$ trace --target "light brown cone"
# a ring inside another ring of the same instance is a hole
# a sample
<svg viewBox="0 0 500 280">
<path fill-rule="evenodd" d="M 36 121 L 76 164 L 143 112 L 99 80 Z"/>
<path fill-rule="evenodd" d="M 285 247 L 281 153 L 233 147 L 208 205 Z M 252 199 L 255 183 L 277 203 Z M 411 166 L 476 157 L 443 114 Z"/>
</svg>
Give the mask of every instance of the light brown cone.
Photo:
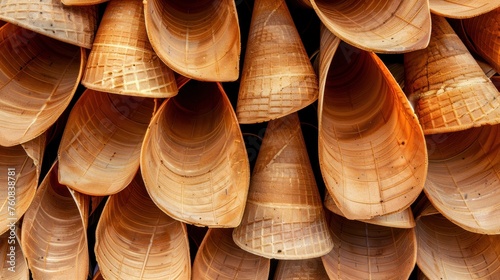
<svg viewBox="0 0 500 280">
<path fill-rule="evenodd" d="M 165 65 L 155 53 L 149 42 L 145 27 L 143 5 L 140 0 L 112 0 L 107 5 L 99 26 L 88 60 L 82 80 L 82 84 L 91 89 L 107 92 L 133 96 L 166 98 L 176 95 L 178 90 L 173 71 Z"/>
<path fill-rule="evenodd" d="M 483 125 L 500 123 L 500 94 L 488 77 L 484 73 L 451 27 L 443 17 L 432 15 L 433 25 L 431 40 L 428 49 L 405 54 L 405 66 L 406 74 L 405 89 L 410 99 L 415 105 L 415 110 L 425 134 L 443 133 L 463 130 Z"/>
<path fill-rule="evenodd" d="M 284 0 L 256 0 L 254 6 L 240 85 L 236 111 L 240 123 L 255 123 L 269 121 L 295 112 L 307 106 L 317 100 L 318 96 L 317 78 L 315 74 L 295 25 Z"/>
<path fill-rule="evenodd" d="M 257 280 L 268 279 L 270 270 L 270 260 L 250 253 L 243 250 L 236 245 L 232 238 L 232 233 L 233 229 L 215 229 L 213 228 L 208 230 L 198 251 L 193 266 L 193 279 L 215 280 L 220 279 Z"/>
<path fill-rule="evenodd" d="M 415 266 L 417 257 L 417 242 L 414 228 L 406 229 L 400 229 L 369 224 L 358 221 L 350 220 L 340 216 L 332 214 L 329 221 L 332 237 L 336 245 L 330 253 L 322 257 L 323 263 L 330 279 L 391 279 L 395 280 L 400 279 L 408 279 Z"/>
<path fill-rule="evenodd" d="M 274 280 L 286 280 L 290 279 L 311 280 L 330 280 L 323 265 L 321 258 L 317 257 L 319 258 L 315 258 L 300 260 L 279 260 L 275 273 Z"/>
<path fill-rule="evenodd" d="M 446 0 L 429 0 L 430 11 L 434 14 L 450 18 L 470 18 L 475 17 L 488 12 L 500 6 L 500 0 L 452 0 L 454 1 Z"/>
<path fill-rule="evenodd" d="M 62 5 L 73 6 L 82 6 L 95 5 L 109 1 L 110 0 L 62 0 L 60 1 L 64 4 Z"/>
<path fill-rule="evenodd" d="M 91 48 L 97 26 L 98 15 L 97 6 L 74 7 L 62 5 L 61 0 L 0 0 L 0 19 L 58 40 L 89 49 Z"/>
<path fill-rule="evenodd" d="M 144 0 L 145 22 L 148 36 L 152 46 L 161 60 L 173 70 L 187 77 L 198 80 L 220 82 L 237 80 L 239 75 L 239 63 L 241 47 L 239 23 L 234 0 L 202 0 L 194 1 L 172 0 Z"/>
<path fill-rule="evenodd" d="M 318 257 L 327 253 L 332 249 L 333 244 L 328 231 L 321 200 L 303 138 L 297 112 L 282 118 L 269 122 L 258 156 L 251 179 L 251 183 L 244 215 L 241 224 L 234 229 L 233 236 L 235 243 L 243 249 L 252 253 L 269 258 L 284 259 L 304 259 Z"/>
</svg>

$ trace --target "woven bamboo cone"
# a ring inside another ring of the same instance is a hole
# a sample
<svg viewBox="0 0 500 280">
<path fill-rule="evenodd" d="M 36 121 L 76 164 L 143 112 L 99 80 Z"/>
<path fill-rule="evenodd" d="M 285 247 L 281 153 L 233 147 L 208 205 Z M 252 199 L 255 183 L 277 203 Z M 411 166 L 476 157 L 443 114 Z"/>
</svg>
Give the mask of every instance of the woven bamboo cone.
<svg viewBox="0 0 500 280">
<path fill-rule="evenodd" d="M 445 19 L 439 16 L 432 15 L 433 26 L 431 40 L 428 49 L 405 54 L 405 59 L 406 76 L 405 89 L 409 95 L 409 99 L 416 104 L 415 109 L 425 134 L 445 133 L 462 130 L 488 124 L 496 124 L 500 122 L 500 94 L 491 81 L 486 76 Z"/>
<path fill-rule="evenodd" d="M 447 0 L 429 0 L 429 6 L 432 13 L 438 15 L 445 17 L 452 18 L 470 18 L 478 16 L 489 12 L 499 7 L 500 7 L 500 0 L 455 0 L 451 1 Z"/>
<path fill-rule="evenodd" d="M 323 265 L 321 258 L 311 258 L 313 259 L 295 260 L 279 260 L 275 273 L 274 280 L 302 279 L 303 280 L 330 280 Z"/>
<path fill-rule="evenodd" d="M 69 104 L 79 84 L 86 55 L 84 49 L 61 42 L 16 26 L 12 24 L 6 24 L 0 30 L 0 146 L 15 146 L 33 139 L 45 132 L 58 118 Z"/>
<path fill-rule="evenodd" d="M 157 111 L 146 134 L 141 151 L 140 165 L 146 188 L 158 207 L 175 219 L 191 224 L 212 227 L 235 227 L 240 223 L 245 205 L 249 185 L 250 169 L 242 135 L 233 109 L 220 83 L 206 83 L 192 80 L 183 87 L 178 95 L 165 101 Z"/>
<path fill-rule="evenodd" d="M 111 196 L 106 203 L 99 221 L 96 231 L 96 243 L 94 248 L 101 273 L 105 279 L 191 279 L 191 265 L 186 225 L 168 216 L 155 205 L 147 193 L 139 172 L 130 184 L 122 191 Z"/>
<path fill-rule="evenodd" d="M 28 266 L 21 245 L 19 237 L 20 235 L 18 224 L 16 224 L 14 230 L 6 232 L 0 236 L 0 261 L 2 264 L 0 267 L 0 279 L 19 280 L 30 280 Z M 14 250 L 11 250 L 13 246 Z"/>
<path fill-rule="evenodd" d="M 74 7 L 62 5 L 61 0 L 0 0 L 0 19 L 55 39 L 64 42 L 89 49 L 91 48 L 97 26 L 97 6 Z"/>
<path fill-rule="evenodd" d="M 141 1 L 135 0 L 112 0 L 107 5 L 99 26 L 88 60 L 82 81 L 82 84 L 91 89 L 113 93 L 136 96 L 166 98 L 176 95 L 178 90 L 173 71 L 164 64 L 155 53 L 148 39 L 145 27 L 143 5 Z"/>
<path fill-rule="evenodd" d="M 269 122 L 255 165 L 244 215 L 241 224 L 233 231 L 233 239 L 239 247 L 254 254 L 269 258 L 284 259 L 304 259 L 322 256 L 329 252 L 333 246 L 327 227 L 321 200 L 307 152 L 297 113 L 293 113 L 285 117 Z"/>
<path fill-rule="evenodd" d="M 225 279 L 251 280 L 268 279 L 270 268 L 270 260 L 250 253 L 243 250 L 236 245 L 232 238 L 232 233 L 233 229 L 212 229 L 208 230 L 198 251 L 193 266 L 193 279 L 204 279 L 208 280 Z"/>
<path fill-rule="evenodd" d="M 317 78 L 315 74 L 295 25 L 284 0 L 256 0 L 254 6 L 241 78 L 236 111 L 240 123 L 257 123 L 279 118 L 297 111 L 309 105 L 318 99 Z"/>
<path fill-rule="evenodd" d="M 410 206 L 420 193 L 423 188 L 427 172 L 427 157 L 424 136 L 412 108 L 398 84 L 380 59 L 375 54 L 357 49 L 346 44 L 340 46 L 335 54 L 328 49 L 336 46 L 335 41 L 331 40 L 331 44 L 323 44 L 321 51 L 331 55 L 319 57 L 332 63 L 320 62 L 320 91 L 318 113 L 319 132 L 318 149 L 320 166 L 326 187 L 343 214 L 349 219 L 368 219 L 400 211 Z M 323 29 L 322 36 L 333 36 L 327 29 Z"/>
<path fill-rule="evenodd" d="M 443 215 L 456 224 L 469 231 L 485 234 L 500 234 L 500 222 L 498 218 L 500 214 L 499 194 L 498 190 L 500 179 L 500 156 L 500 125 L 484 126 L 454 133 L 430 135 L 426 137 L 429 157 L 429 172 L 424 190 L 431 202 Z"/>
<path fill-rule="evenodd" d="M 189 78 L 204 81 L 215 81 L 220 82 L 237 80 L 239 75 L 239 61 L 241 48 L 239 24 L 234 0 L 207 0 L 193 1 L 171 0 L 144 0 L 145 21 L 148 37 L 157 55 L 173 70 Z"/>
<path fill-rule="evenodd" d="M 82 193 L 98 196 L 114 194 L 125 188 L 132 180 L 139 167 L 141 146 L 148 126 L 153 115 L 155 103 L 153 99 L 118 95 L 87 89 L 73 107 L 67 122 L 58 150 L 59 168 L 59 182 Z"/>
<path fill-rule="evenodd" d="M 406 229 L 402 229 L 380 226 L 347 219 L 335 214 L 331 214 L 329 220 L 330 228 L 334 242 L 336 245 L 330 253 L 322 257 L 322 260 L 330 279 L 408 279 L 415 266 L 417 257 L 417 242 L 414 228 Z"/>
<path fill-rule="evenodd" d="M 22 246 L 34 279 L 87 279 L 89 264 L 88 248 L 86 231 L 87 227 L 89 197 L 75 192 L 57 182 L 57 161 L 52 167 L 38 189 L 34 199 L 24 216 L 22 227 Z"/>
<path fill-rule="evenodd" d="M 429 41 L 431 26 L 431 22 L 429 8 L 427 0 L 415 0 L 409 1 L 393 0 L 377 1 L 379 0 L 361 1 L 351 0 L 343 1 L 311 0 L 311 3 L 318 16 L 325 26 L 333 33 L 344 41 L 361 49 L 382 53 L 398 53 L 407 52 L 427 47 Z"/>
<path fill-rule="evenodd" d="M 417 219 L 416 233 L 418 246 L 417 263 L 420 270 L 430 279 L 490 279 L 492 280 L 500 278 L 500 261 L 498 257 L 500 254 L 500 235 L 484 235 L 464 230 L 451 222 L 440 214 L 420 216 Z"/>
</svg>

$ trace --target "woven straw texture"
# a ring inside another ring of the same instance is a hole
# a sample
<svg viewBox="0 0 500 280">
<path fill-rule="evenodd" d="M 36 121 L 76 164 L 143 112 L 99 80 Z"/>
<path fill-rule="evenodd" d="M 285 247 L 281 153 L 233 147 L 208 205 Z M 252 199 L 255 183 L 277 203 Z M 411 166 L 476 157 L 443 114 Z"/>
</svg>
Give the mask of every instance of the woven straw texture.
<svg viewBox="0 0 500 280">
<path fill-rule="evenodd" d="M 274 280 L 300 279 L 305 280 L 328 280 L 330 279 L 327 274 L 322 262 L 321 258 L 310 258 L 312 259 L 296 260 L 279 260 L 275 273 Z"/>
</svg>

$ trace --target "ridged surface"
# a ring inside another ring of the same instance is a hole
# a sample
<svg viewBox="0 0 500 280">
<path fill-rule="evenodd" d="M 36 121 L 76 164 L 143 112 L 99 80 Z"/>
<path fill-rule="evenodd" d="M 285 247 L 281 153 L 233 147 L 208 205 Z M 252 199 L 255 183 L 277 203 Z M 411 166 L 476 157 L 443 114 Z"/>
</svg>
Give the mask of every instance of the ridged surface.
<svg viewBox="0 0 500 280">
<path fill-rule="evenodd" d="M 327 226 L 321 200 L 307 152 L 300 125 L 298 115 L 294 113 L 285 117 L 269 122 L 258 156 L 254 169 L 244 215 L 241 224 L 233 231 L 233 238 L 236 244 L 243 249 L 252 253 L 269 258 L 284 259 L 304 259 L 322 256 L 330 251 L 333 245 Z"/>
<path fill-rule="evenodd" d="M 320 19 L 330 31 L 343 40 L 356 47 L 370 51 L 386 53 L 398 53 L 411 51 L 425 48 L 429 42 L 431 23 L 428 1 L 424 0 L 403 1 L 399 0 L 386 0 L 382 1 L 376 0 L 364 1 L 350 0 L 338 1 L 316 0 L 310 1 Z"/>
<path fill-rule="evenodd" d="M 186 226 L 182 223 L 173 219 L 164 213 L 153 203 L 144 186 L 139 173 L 130 184 L 122 191 L 109 197 L 99 221 L 96 231 L 96 238 L 95 251 L 100 270 L 105 279 L 190 279 L 191 269 L 188 240 Z"/>
<path fill-rule="evenodd" d="M 500 125 L 484 126 L 454 133 L 432 135 L 426 137 L 429 152 L 429 173 L 424 189 L 429 199 L 440 212 L 450 220 L 467 230 L 484 234 L 500 234 L 500 206 L 498 202 L 500 198 Z"/>
<path fill-rule="evenodd" d="M 268 279 L 270 268 L 270 260 L 247 252 L 238 247 L 234 242 L 232 236 L 233 228 L 229 229 L 209 229 L 205 236 L 203 241 L 198 250 L 193 266 L 193 279 L 218 280 L 224 279 L 255 280 Z"/>
<path fill-rule="evenodd" d="M 90 49 L 91 48 L 97 26 L 97 6 L 72 7 L 63 5 L 60 0 L 0 0 L 0 19 L 6 21 L 55 39 L 71 44 Z"/>
<path fill-rule="evenodd" d="M 500 0 L 429 0 L 429 4 L 431 12 L 435 14 L 450 18 L 471 18 L 488 12 L 495 9 L 500 6 Z"/>
<path fill-rule="evenodd" d="M 241 132 L 231 105 L 220 84 L 197 82 L 192 80 L 183 87 L 178 95 L 165 101 L 156 113 L 146 134 L 141 153 L 141 171 L 148 191 L 158 207 L 174 218 L 192 224 L 214 227 L 235 227 L 240 223 L 245 205 L 249 184 L 249 164 Z"/>
<path fill-rule="evenodd" d="M 445 18 L 433 14 L 432 18 L 433 22 L 431 41 L 427 49 L 406 54 L 404 58 L 406 74 L 405 90 L 409 95 L 409 99 L 416 104 L 415 110 L 425 134 L 443 133 L 457 131 L 488 124 L 496 124 L 500 122 L 500 94 L 491 81 L 487 77 L 447 22 Z"/>
<path fill-rule="evenodd" d="M 234 0 L 202 0 L 194 1 L 172 0 L 165 1 L 157 0 L 144 0 L 144 5 L 146 26 L 149 39 L 158 56 L 173 70 L 187 77 L 204 81 L 233 81 L 239 78 L 239 61 L 241 48 L 239 24 Z"/>
<path fill-rule="evenodd" d="M 297 111 L 316 101 L 318 97 L 317 79 L 295 25 L 284 0 L 256 0 L 254 5 L 241 79 L 236 112 L 240 123 L 255 123 L 267 121 L 278 118 Z"/>
<path fill-rule="evenodd" d="M 116 193 L 123 189 L 130 183 L 139 167 L 140 154 L 142 142 L 154 110 L 154 100 L 152 99 L 111 94 L 87 89 L 80 98 L 73 108 L 69 117 L 61 140 L 58 153 L 59 165 L 59 181 L 77 191 L 88 194 L 101 196 Z"/>
<path fill-rule="evenodd" d="M 141 1 L 133 0 L 112 0 L 107 5 L 99 26 L 86 66 L 82 82 L 86 87 L 96 90 L 134 96 L 167 98 L 177 94 L 177 84 L 172 70 L 165 65 L 155 53 L 149 42 L 145 27 L 143 5 Z"/>
<path fill-rule="evenodd" d="M 295 260 L 280 260 L 277 266 L 274 278 L 274 280 L 330 280 L 323 265 L 321 258 L 311 258 L 313 259 Z"/>
<path fill-rule="evenodd" d="M 0 30 L 0 146 L 11 146 L 26 142 L 40 135 L 50 127 L 63 112 L 70 102 L 79 83 L 85 58 L 84 50 L 78 47 L 63 43 L 21 28 L 11 24 L 6 24 Z"/>
<path fill-rule="evenodd" d="M 2 264 L 0 267 L 0 279 L 15 280 L 30 280 L 28 266 L 18 237 L 20 233 L 18 229 L 19 224 L 16 224 L 16 230 L 11 232 L 15 233 L 12 235 L 10 230 L 0 236 L 0 263 Z M 15 250 L 11 250 L 13 246 Z"/>
<path fill-rule="evenodd" d="M 416 263 L 417 253 L 417 244 L 416 240 L 415 229 L 400 229 L 369 224 L 358 221 L 348 220 L 338 215 L 332 214 L 329 222 L 331 231 L 335 246 L 330 253 L 322 257 L 323 263 L 330 279 L 338 279 L 342 280 L 349 279 L 408 279 Z"/>
</svg>

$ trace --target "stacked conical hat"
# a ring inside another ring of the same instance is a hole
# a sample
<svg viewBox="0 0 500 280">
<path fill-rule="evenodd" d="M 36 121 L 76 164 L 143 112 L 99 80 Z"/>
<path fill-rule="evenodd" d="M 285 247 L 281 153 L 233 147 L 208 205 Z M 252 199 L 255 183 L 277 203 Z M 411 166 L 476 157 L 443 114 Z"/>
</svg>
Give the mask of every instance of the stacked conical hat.
<svg viewBox="0 0 500 280">
<path fill-rule="evenodd" d="M 447 0 L 429 0 L 429 6 L 432 13 L 446 17 L 451 18 L 469 18 L 477 16 L 488 12 L 500 6 L 500 0 L 455 0 L 451 1 Z"/>
<path fill-rule="evenodd" d="M 233 237 L 237 245 L 243 249 L 252 253 L 269 258 L 286 259 L 304 259 L 318 257 L 327 253 L 332 249 L 333 245 L 328 231 L 321 200 L 312 169 L 310 164 L 297 113 L 292 114 L 269 122 L 258 156 L 254 169 L 244 215 L 241 224 L 233 231 Z"/>
<path fill-rule="evenodd" d="M 281 117 L 299 110 L 316 101 L 318 96 L 317 79 L 297 30 L 284 0 L 256 0 L 254 6 L 240 85 L 236 112 L 240 123 L 254 123 L 267 121 Z"/>
<path fill-rule="evenodd" d="M 275 271 L 274 280 L 302 279 L 315 280 L 328 280 L 330 279 L 327 274 L 322 262 L 321 258 L 310 258 L 312 259 L 294 260 L 280 260 Z"/>
<path fill-rule="evenodd" d="M 86 87 L 95 90 L 128 95 L 147 97 L 157 97 L 164 98 L 173 96 L 178 93 L 173 71 L 164 64 L 155 53 L 149 42 L 145 27 L 143 5 L 141 1 L 135 0 L 113 0 L 108 3 L 97 32 L 86 66 L 82 82 Z"/>
</svg>

